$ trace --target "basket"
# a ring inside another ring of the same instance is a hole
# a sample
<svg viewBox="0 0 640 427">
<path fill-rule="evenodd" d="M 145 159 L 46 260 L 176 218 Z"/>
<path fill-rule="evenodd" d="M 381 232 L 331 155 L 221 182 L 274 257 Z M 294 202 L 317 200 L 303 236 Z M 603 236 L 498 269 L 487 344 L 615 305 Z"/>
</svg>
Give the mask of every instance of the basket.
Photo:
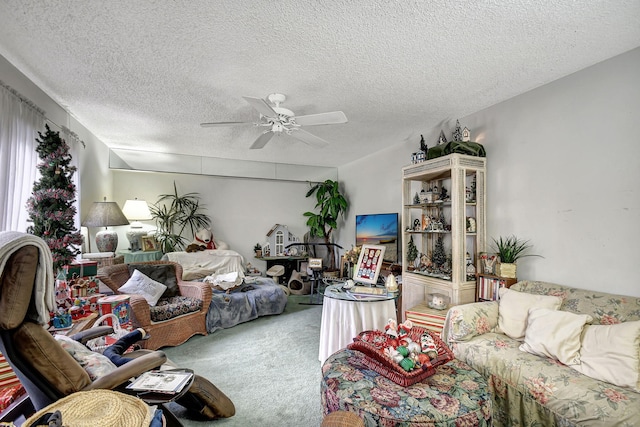
<svg viewBox="0 0 640 427">
<path fill-rule="evenodd" d="M 427 333 L 432 337 L 437 347 L 438 354 L 436 358 L 410 371 L 406 371 L 395 361 L 384 354 L 384 350 L 386 346 L 386 337 L 384 333 L 380 331 L 365 331 L 359 334 L 347 348 L 364 353 L 368 357 L 363 358 L 363 363 L 369 368 L 389 379 L 395 383 L 406 387 L 421 381 L 435 374 L 436 370 L 435 368 L 448 362 L 455 358 L 454 354 L 449 348 L 440 338 L 437 333 L 421 327 L 412 327 L 408 335 L 413 341 L 419 342 L 423 334 Z"/>
<path fill-rule="evenodd" d="M 118 320 L 117 316 L 111 313 L 108 313 L 97 319 L 93 326 L 94 327 L 101 326 L 102 323 L 110 319 L 113 326 L 113 333 L 90 340 L 85 344 L 93 351 L 103 353 L 105 349 L 116 342 L 120 338 L 131 332 L 129 330 L 122 328 Z"/>
</svg>

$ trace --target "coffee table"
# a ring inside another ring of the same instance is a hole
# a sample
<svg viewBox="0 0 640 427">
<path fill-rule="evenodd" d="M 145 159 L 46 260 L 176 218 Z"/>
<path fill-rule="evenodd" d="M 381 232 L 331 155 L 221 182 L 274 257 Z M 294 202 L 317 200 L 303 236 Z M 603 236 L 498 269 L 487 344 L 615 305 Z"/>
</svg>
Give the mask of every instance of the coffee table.
<svg viewBox="0 0 640 427">
<path fill-rule="evenodd" d="M 491 396 L 486 380 L 476 371 L 462 361 L 455 359 L 436 368 L 435 374 L 422 381 L 406 387 L 397 384 L 369 368 L 363 361 L 367 356 L 358 351 L 345 349 L 332 354 L 322 366 L 321 399 L 324 415 L 340 410 L 356 413 L 364 422 L 366 427 L 383 426 L 422 427 L 476 426 L 485 427 L 491 426 L 492 408 Z"/>
</svg>

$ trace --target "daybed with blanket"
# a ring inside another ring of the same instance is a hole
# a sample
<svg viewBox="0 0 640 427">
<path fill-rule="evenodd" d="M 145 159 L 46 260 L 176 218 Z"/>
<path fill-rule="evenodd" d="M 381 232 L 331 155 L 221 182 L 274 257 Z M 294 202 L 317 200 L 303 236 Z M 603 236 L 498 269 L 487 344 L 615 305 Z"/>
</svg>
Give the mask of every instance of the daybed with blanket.
<svg viewBox="0 0 640 427">
<path fill-rule="evenodd" d="M 269 278 L 255 277 L 246 278 L 243 283 L 229 290 L 224 290 L 213 285 L 213 295 L 206 318 L 207 332 L 212 333 L 220 329 L 229 328 L 241 323 L 256 319 L 261 316 L 279 314 L 283 312 L 287 302 L 287 295 L 282 287 Z"/>
<path fill-rule="evenodd" d="M 493 399 L 493 422 L 495 426 L 640 426 L 640 298 L 616 295 L 541 282 L 523 281 L 504 291 L 499 302 L 483 302 L 454 306 L 448 311 L 442 335 L 457 357 L 479 372 L 487 379 Z"/>
<path fill-rule="evenodd" d="M 169 252 L 163 256 L 163 260 L 175 262 L 181 265 L 183 269 L 183 280 L 188 281 L 198 280 L 208 276 L 236 272 L 240 278 L 244 277 L 244 261 L 241 255 L 237 252 L 232 250 L 215 249 L 195 252 Z"/>
</svg>

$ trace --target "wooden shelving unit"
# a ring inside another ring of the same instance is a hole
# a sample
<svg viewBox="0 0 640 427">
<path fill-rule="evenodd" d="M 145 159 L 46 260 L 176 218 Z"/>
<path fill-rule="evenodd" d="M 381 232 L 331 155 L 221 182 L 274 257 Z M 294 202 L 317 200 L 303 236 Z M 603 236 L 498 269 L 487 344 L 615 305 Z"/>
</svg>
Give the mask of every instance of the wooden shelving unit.
<svg viewBox="0 0 640 427">
<path fill-rule="evenodd" d="M 448 296 L 452 305 L 474 302 L 476 298 L 476 275 L 467 273 L 467 252 L 474 265 L 478 264 L 478 255 L 485 250 L 486 240 L 486 158 L 457 154 L 449 155 L 403 167 L 402 229 L 403 278 L 402 313 L 423 303 L 428 293 L 439 293 Z M 449 264 L 445 269 L 415 267 L 407 258 L 407 249 L 411 237 L 420 253 L 428 263 L 437 247 L 444 248 Z M 432 197 L 421 198 L 428 190 L 432 190 Z M 442 188 L 447 189 L 446 196 L 442 198 Z M 468 218 L 472 218 L 473 227 L 469 227 Z M 435 221 L 436 226 L 428 226 Z M 444 221 L 441 228 L 438 223 Z"/>
</svg>

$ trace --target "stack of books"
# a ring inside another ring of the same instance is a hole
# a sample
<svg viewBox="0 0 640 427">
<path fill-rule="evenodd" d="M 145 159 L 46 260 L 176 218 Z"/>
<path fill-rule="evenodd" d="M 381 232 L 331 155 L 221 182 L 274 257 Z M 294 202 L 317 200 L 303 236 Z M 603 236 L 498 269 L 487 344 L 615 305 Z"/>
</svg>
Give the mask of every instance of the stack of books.
<svg viewBox="0 0 640 427">
<path fill-rule="evenodd" d="M 422 303 L 405 311 L 405 318 L 411 320 L 415 326 L 419 326 L 440 333 L 443 328 L 446 315 L 448 310 L 447 309 L 441 310 L 429 308 L 426 303 Z"/>
<path fill-rule="evenodd" d="M 479 274 L 477 282 L 477 297 L 478 301 L 495 301 L 499 300 L 499 289 L 504 287 L 508 288 L 513 284 L 517 282 L 517 279 L 513 278 L 505 278 L 497 276 Z"/>
</svg>

